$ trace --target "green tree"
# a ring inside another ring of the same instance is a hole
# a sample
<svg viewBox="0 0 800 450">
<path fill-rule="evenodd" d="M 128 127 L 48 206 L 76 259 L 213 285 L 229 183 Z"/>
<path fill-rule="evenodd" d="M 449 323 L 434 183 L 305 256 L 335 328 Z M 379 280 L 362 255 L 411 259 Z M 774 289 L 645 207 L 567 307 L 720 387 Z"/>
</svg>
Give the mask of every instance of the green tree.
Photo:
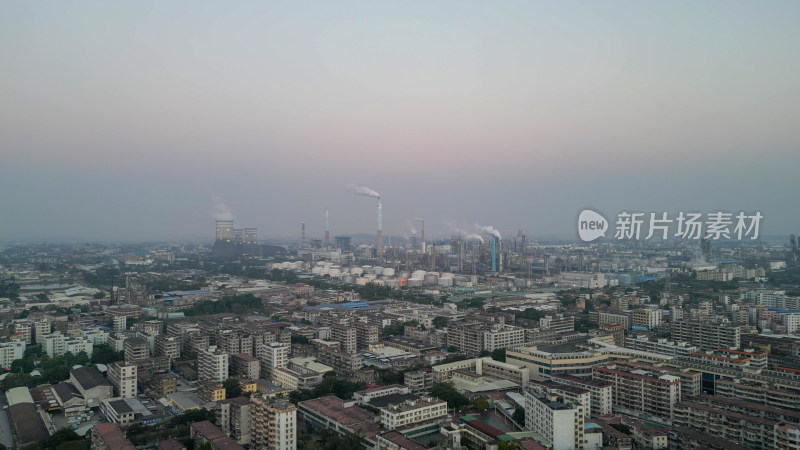
<svg viewBox="0 0 800 450">
<path fill-rule="evenodd" d="M 41 345 L 31 345 L 26 348 L 24 353 L 24 357 L 27 358 L 29 357 L 34 358 L 38 358 L 43 356 L 44 352 Z"/>
<path fill-rule="evenodd" d="M 521 426 L 525 426 L 525 412 L 524 408 L 518 408 L 520 407 L 516 408 L 512 416 L 513 421 L 520 425 Z"/>
<path fill-rule="evenodd" d="M 42 447 L 49 449 L 54 449 L 67 442 L 71 441 L 75 441 L 83 439 L 75 431 L 65 428 L 63 428 L 57 431 L 46 440 L 42 442 Z"/>
<path fill-rule="evenodd" d="M 489 404 L 488 400 L 482 397 L 479 397 L 474 400 L 473 405 L 474 408 L 480 410 L 480 411 L 484 411 L 488 409 L 490 405 Z"/>
<path fill-rule="evenodd" d="M 501 348 L 499 349 L 495 349 L 495 350 L 491 352 L 491 357 L 496 361 L 502 362 L 506 362 L 506 350 L 505 348 Z"/>
<path fill-rule="evenodd" d="M 311 343 L 310 342 L 308 338 L 304 336 L 294 335 L 292 336 L 291 337 L 291 341 L 292 343 L 303 344 L 307 345 Z"/>
<path fill-rule="evenodd" d="M 448 381 L 449 382 L 443 382 L 436 384 L 429 389 L 429 394 L 439 399 L 447 402 L 449 408 L 455 408 L 470 404 L 469 400 L 463 395 L 456 390 L 453 383 Z"/>
<path fill-rule="evenodd" d="M 223 382 L 223 386 L 226 390 L 226 398 L 235 398 L 241 396 L 242 392 L 240 384 L 236 379 L 230 378 Z"/>
<path fill-rule="evenodd" d="M 10 372 L 15 373 L 30 373 L 34 368 L 34 364 L 32 360 L 28 358 L 18 359 L 13 361 L 10 367 Z"/>
<path fill-rule="evenodd" d="M 516 450 L 517 446 L 510 442 L 504 441 L 503 439 L 499 439 L 497 449 L 500 450 Z"/>
<path fill-rule="evenodd" d="M 96 364 L 107 364 L 121 360 L 120 353 L 113 350 L 108 344 L 104 344 L 94 346 L 93 351 L 91 358 L 91 363 Z"/>
<path fill-rule="evenodd" d="M 432 321 L 433 325 L 437 328 L 443 328 L 447 326 L 449 322 L 450 319 L 446 317 L 442 316 L 437 316 Z"/>
</svg>

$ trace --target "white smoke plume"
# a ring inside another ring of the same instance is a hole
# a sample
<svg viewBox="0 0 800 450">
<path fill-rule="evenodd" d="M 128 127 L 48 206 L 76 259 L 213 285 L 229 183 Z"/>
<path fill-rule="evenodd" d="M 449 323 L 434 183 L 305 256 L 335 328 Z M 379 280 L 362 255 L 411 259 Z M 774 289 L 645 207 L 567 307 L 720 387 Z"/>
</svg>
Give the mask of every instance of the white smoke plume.
<svg viewBox="0 0 800 450">
<path fill-rule="evenodd" d="M 407 221 L 406 226 L 408 228 L 408 232 L 412 235 L 417 235 L 418 233 L 416 228 L 412 225 L 411 221 Z"/>
<path fill-rule="evenodd" d="M 468 231 L 464 229 L 458 227 L 450 223 L 445 224 L 457 235 L 461 238 L 465 240 L 476 240 L 482 243 L 485 242 L 482 236 L 476 233 Z"/>
<path fill-rule="evenodd" d="M 221 197 L 215 196 L 212 199 L 214 203 L 213 209 L 212 216 L 216 220 L 234 220 L 234 216 L 229 206 L 225 204 Z"/>
<path fill-rule="evenodd" d="M 494 236 L 498 239 L 502 239 L 502 237 L 499 231 L 492 226 L 483 226 L 476 223 L 477 224 L 474 224 L 475 229 L 483 233 L 489 234 Z"/>
<path fill-rule="evenodd" d="M 348 191 L 357 195 L 375 198 L 380 198 L 380 194 L 372 189 L 365 187 L 351 184 L 346 187 Z"/>
</svg>

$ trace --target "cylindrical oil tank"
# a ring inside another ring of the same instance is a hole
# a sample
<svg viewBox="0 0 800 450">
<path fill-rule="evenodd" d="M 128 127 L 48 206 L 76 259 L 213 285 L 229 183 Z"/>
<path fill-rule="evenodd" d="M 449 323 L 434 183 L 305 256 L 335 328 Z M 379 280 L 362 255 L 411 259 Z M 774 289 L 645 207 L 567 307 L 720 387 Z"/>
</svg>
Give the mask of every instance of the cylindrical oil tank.
<svg viewBox="0 0 800 450">
<path fill-rule="evenodd" d="M 416 278 L 412 277 L 407 280 L 407 285 L 409 288 L 416 287 L 420 287 L 423 285 L 423 281 L 425 281 L 421 278 Z"/>
<path fill-rule="evenodd" d="M 427 285 L 436 285 L 438 282 L 438 275 L 434 274 L 426 274 L 424 277 L 424 284 Z"/>
</svg>

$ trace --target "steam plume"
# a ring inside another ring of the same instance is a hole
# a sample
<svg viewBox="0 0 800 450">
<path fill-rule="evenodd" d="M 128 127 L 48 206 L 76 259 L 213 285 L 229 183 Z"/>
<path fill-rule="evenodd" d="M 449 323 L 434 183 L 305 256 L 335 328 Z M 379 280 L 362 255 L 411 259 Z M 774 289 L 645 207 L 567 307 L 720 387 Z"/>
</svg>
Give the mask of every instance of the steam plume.
<svg viewBox="0 0 800 450">
<path fill-rule="evenodd" d="M 354 185 L 347 185 L 347 190 L 357 195 L 375 198 L 380 198 L 380 194 L 372 189 L 366 187 Z"/>
<path fill-rule="evenodd" d="M 215 220 L 229 220 L 227 221 L 234 220 L 233 214 L 229 206 L 223 202 L 221 198 L 217 196 L 213 196 L 213 201 L 214 203 L 212 215 Z"/>
<path fill-rule="evenodd" d="M 499 231 L 492 226 L 483 226 L 476 223 L 474 226 L 478 231 L 495 236 L 498 239 L 502 239 L 502 237 Z"/>
</svg>

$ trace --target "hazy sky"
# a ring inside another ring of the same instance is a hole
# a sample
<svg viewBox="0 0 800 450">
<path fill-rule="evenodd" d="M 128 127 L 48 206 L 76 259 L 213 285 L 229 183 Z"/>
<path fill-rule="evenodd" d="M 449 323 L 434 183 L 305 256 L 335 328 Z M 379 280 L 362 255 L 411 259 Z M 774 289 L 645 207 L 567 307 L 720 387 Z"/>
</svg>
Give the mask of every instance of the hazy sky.
<svg viewBox="0 0 800 450">
<path fill-rule="evenodd" d="M 425 217 L 428 235 L 449 235 L 449 225 L 491 224 L 506 233 L 521 228 L 536 236 L 573 235 L 579 209 L 662 211 L 697 210 L 762 211 L 764 235 L 800 231 L 800 1 L 651 2 L 647 1 L 578 2 L 490 1 L 151 2 L 5 1 L 0 25 L 0 240 L 27 239 L 169 239 L 212 236 L 215 198 L 229 205 L 239 224 L 259 227 L 261 236 L 298 236 L 302 220 L 313 237 L 322 235 L 324 209 L 330 209 L 332 234 L 374 231 L 375 201 L 346 193 L 350 182 L 370 187 L 383 195 L 385 234 L 402 235 L 413 217 Z"/>
</svg>

